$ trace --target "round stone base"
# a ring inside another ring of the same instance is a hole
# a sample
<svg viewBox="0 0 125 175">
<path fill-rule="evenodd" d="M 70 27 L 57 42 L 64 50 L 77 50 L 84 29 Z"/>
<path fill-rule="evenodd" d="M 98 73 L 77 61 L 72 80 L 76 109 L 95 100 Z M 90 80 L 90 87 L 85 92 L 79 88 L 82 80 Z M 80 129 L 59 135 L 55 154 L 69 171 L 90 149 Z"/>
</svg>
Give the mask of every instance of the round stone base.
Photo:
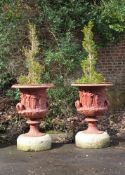
<svg viewBox="0 0 125 175">
<path fill-rule="evenodd" d="M 107 132 L 103 132 L 102 134 L 92 134 L 84 133 L 84 131 L 81 131 L 77 133 L 75 137 L 75 142 L 77 147 L 82 148 L 101 148 L 108 147 L 110 143 L 110 137 Z"/>
<path fill-rule="evenodd" d="M 20 135 L 17 139 L 17 148 L 18 150 L 27 151 L 42 151 L 46 150 L 51 149 L 52 141 L 51 136 L 50 138 L 49 134 L 46 134 L 42 136 L 36 137 L 31 137 L 27 136 L 24 134 Z"/>
</svg>

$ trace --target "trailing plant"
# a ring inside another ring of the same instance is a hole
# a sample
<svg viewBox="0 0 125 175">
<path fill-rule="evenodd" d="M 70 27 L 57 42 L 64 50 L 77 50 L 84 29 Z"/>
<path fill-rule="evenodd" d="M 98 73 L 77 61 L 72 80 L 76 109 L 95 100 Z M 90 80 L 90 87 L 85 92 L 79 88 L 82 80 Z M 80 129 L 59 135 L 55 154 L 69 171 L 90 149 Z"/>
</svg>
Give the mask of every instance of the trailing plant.
<svg viewBox="0 0 125 175">
<path fill-rule="evenodd" d="M 36 59 L 37 54 L 38 56 L 39 50 L 39 44 L 38 39 L 36 33 L 36 29 L 35 25 L 29 23 L 28 28 L 29 26 L 29 39 L 31 46 L 31 48 L 30 49 L 24 48 L 24 52 L 26 57 L 26 63 L 28 70 L 28 75 L 21 75 L 18 80 L 19 83 L 22 84 L 37 84 L 41 82 L 41 75 L 44 70 L 44 66 L 40 65 L 40 64 Z"/>
<path fill-rule="evenodd" d="M 87 52 L 88 56 L 82 60 L 81 65 L 83 73 L 83 76 L 79 79 L 76 81 L 79 83 L 100 83 L 104 81 L 104 79 L 102 75 L 102 74 L 96 72 L 95 67 L 97 60 L 97 55 L 96 46 L 93 39 L 93 34 L 92 30 L 93 26 L 93 22 L 91 21 L 89 21 L 88 25 L 84 27 L 82 31 L 84 35 L 84 38 L 82 42 L 82 45 L 86 52 Z"/>
<path fill-rule="evenodd" d="M 15 78 L 13 78 L 11 74 L 10 74 L 8 70 L 7 72 L 7 66 L 5 62 L 1 61 L 0 62 L 0 73 L 1 71 L 0 76 L 0 94 L 3 95 L 4 95 L 5 91 L 6 91 L 10 88 L 12 84 L 16 82 Z"/>
<path fill-rule="evenodd" d="M 16 101 L 14 102 L 19 101 L 20 97 L 19 93 L 20 95 L 19 89 L 13 90 L 14 89 L 9 89 L 8 91 L 7 89 L 5 96 L 6 94 L 6 98 L 7 97 L 10 99 Z"/>
<path fill-rule="evenodd" d="M 17 44 L 19 40 L 17 39 L 19 38 L 17 34 L 18 28 L 19 17 L 19 13 L 17 11 L 17 4 L 15 1 L 11 2 L 8 0 L 1 0 L 0 3 L 0 94 L 2 91 L 2 96 L 4 95 L 6 90 L 8 90 L 15 81 L 15 78 L 13 74 L 14 67 L 16 67 L 16 63 L 14 66 L 12 63 L 12 58 L 14 58 L 16 53 L 18 49 L 15 49 L 15 47 L 19 44 Z M 17 61 L 14 62 L 17 63 Z"/>
</svg>

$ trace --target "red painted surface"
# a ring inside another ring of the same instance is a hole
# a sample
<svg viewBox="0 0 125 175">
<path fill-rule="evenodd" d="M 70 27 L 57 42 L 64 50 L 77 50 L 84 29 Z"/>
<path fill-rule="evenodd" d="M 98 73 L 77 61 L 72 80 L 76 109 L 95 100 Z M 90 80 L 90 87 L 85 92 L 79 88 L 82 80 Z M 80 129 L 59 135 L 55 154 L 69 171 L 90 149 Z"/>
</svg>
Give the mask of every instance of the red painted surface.
<svg viewBox="0 0 125 175">
<path fill-rule="evenodd" d="M 86 118 L 85 120 L 88 124 L 88 129 L 83 132 L 94 134 L 94 133 L 99 134 L 103 132 L 101 131 L 99 131 L 97 127 L 97 117 L 104 114 L 108 109 L 108 103 L 106 97 L 106 87 L 113 85 L 111 84 L 72 84 L 72 86 L 76 86 L 79 87 L 79 101 L 78 99 L 75 103 L 76 108 L 79 113 L 84 115 Z"/>
<path fill-rule="evenodd" d="M 36 137 L 44 135 L 38 129 L 38 127 L 41 121 L 47 113 L 48 111 L 48 104 L 46 94 L 46 89 L 55 86 L 52 84 L 43 84 L 41 85 L 13 85 L 12 88 L 19 88 L 20 90 L 20 100 L 21 100 L 16 106 L 17 112 L 27 118 L 27 122 L 30 126 L 30 129 L 28 133 L 26 133 L 27 136 Z"/>
</svg>

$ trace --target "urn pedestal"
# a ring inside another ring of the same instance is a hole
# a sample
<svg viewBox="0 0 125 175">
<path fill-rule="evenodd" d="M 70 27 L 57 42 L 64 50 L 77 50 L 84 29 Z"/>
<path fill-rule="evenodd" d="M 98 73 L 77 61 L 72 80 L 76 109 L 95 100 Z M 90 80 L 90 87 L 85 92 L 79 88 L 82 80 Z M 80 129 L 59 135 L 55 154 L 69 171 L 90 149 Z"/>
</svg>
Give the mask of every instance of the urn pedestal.
<svg viewBox="0 0 125 175">
<path fill-rule="evenodd" d="M 21 100 L 16 106 L 17 112 L 23 116 L 27 119 L 27 122 L 30 126 L 29 132 L 21 135 L 17 138 L 17 148 L 18 150 L 29 151 L 40 151 L 50 149 L 52 143 L 51 138 L 48 134 L 42 133 L 40 132 L 38 128 L 41 121 L 44 118 L 48 111 L 48 104 L 46 94 L 46 89 L 49 88 L 54 87 L 54 85 L 52 84 L 42 84 L 40 85 L 13 85 L 12 88 L 18 88 L 20 91 L 20 100 Z"/>
<path fill-rule="evenodd" d="M 108 103 L 106 97 L 106 89 L 107 87 L 113 85 L 111 84 L 75 84 L 75 83 L 71 85 L 79 88 L 79 100 L 76 101 L 75 104 L 77 111 L 81 114 L 85 116 L 85 120 L 88 124 L 88 128 L 86 130 L 78 132 L 75 137 L 75 142 L 77 147 L 84 148 L 101 148 L 109 146 L 110 142 L 110 137 L 107 132 L 101 131 L 97 128 L 98 117 L 103 115 L 108 109 Z"/>
</svg>

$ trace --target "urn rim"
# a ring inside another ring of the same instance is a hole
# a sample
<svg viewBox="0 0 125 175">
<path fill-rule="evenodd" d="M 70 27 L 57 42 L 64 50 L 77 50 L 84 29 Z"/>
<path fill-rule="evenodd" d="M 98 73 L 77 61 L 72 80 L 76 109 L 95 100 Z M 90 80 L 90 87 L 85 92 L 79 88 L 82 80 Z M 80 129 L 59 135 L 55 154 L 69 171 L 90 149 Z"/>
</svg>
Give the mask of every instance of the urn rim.
<svg viewBox="0 0 125 175">
<path fill-rule="evenodd" d="M 87 83 L 89 84 L 85 83 L 72 83 L 71 86 L 82 87 L 109 87 L 114 85 L 110 82 L 105 82 L 103 83 Z"/>
<path fill-rule="evenodd" d="M 12 88 L 24 89 L 22 88 L 27 89 L 25 88 L 30 89 L 28 88 L 37 89 L 39 88 L 40 89 L 53 88 L 54 86 L 54 84 L 52 83 L 45 83 L 41 84 L 29 84 L 31 85 L 26 84 L 22 85 L 20 84 L 16 84 L 12 85 Z"/>
</svg>

